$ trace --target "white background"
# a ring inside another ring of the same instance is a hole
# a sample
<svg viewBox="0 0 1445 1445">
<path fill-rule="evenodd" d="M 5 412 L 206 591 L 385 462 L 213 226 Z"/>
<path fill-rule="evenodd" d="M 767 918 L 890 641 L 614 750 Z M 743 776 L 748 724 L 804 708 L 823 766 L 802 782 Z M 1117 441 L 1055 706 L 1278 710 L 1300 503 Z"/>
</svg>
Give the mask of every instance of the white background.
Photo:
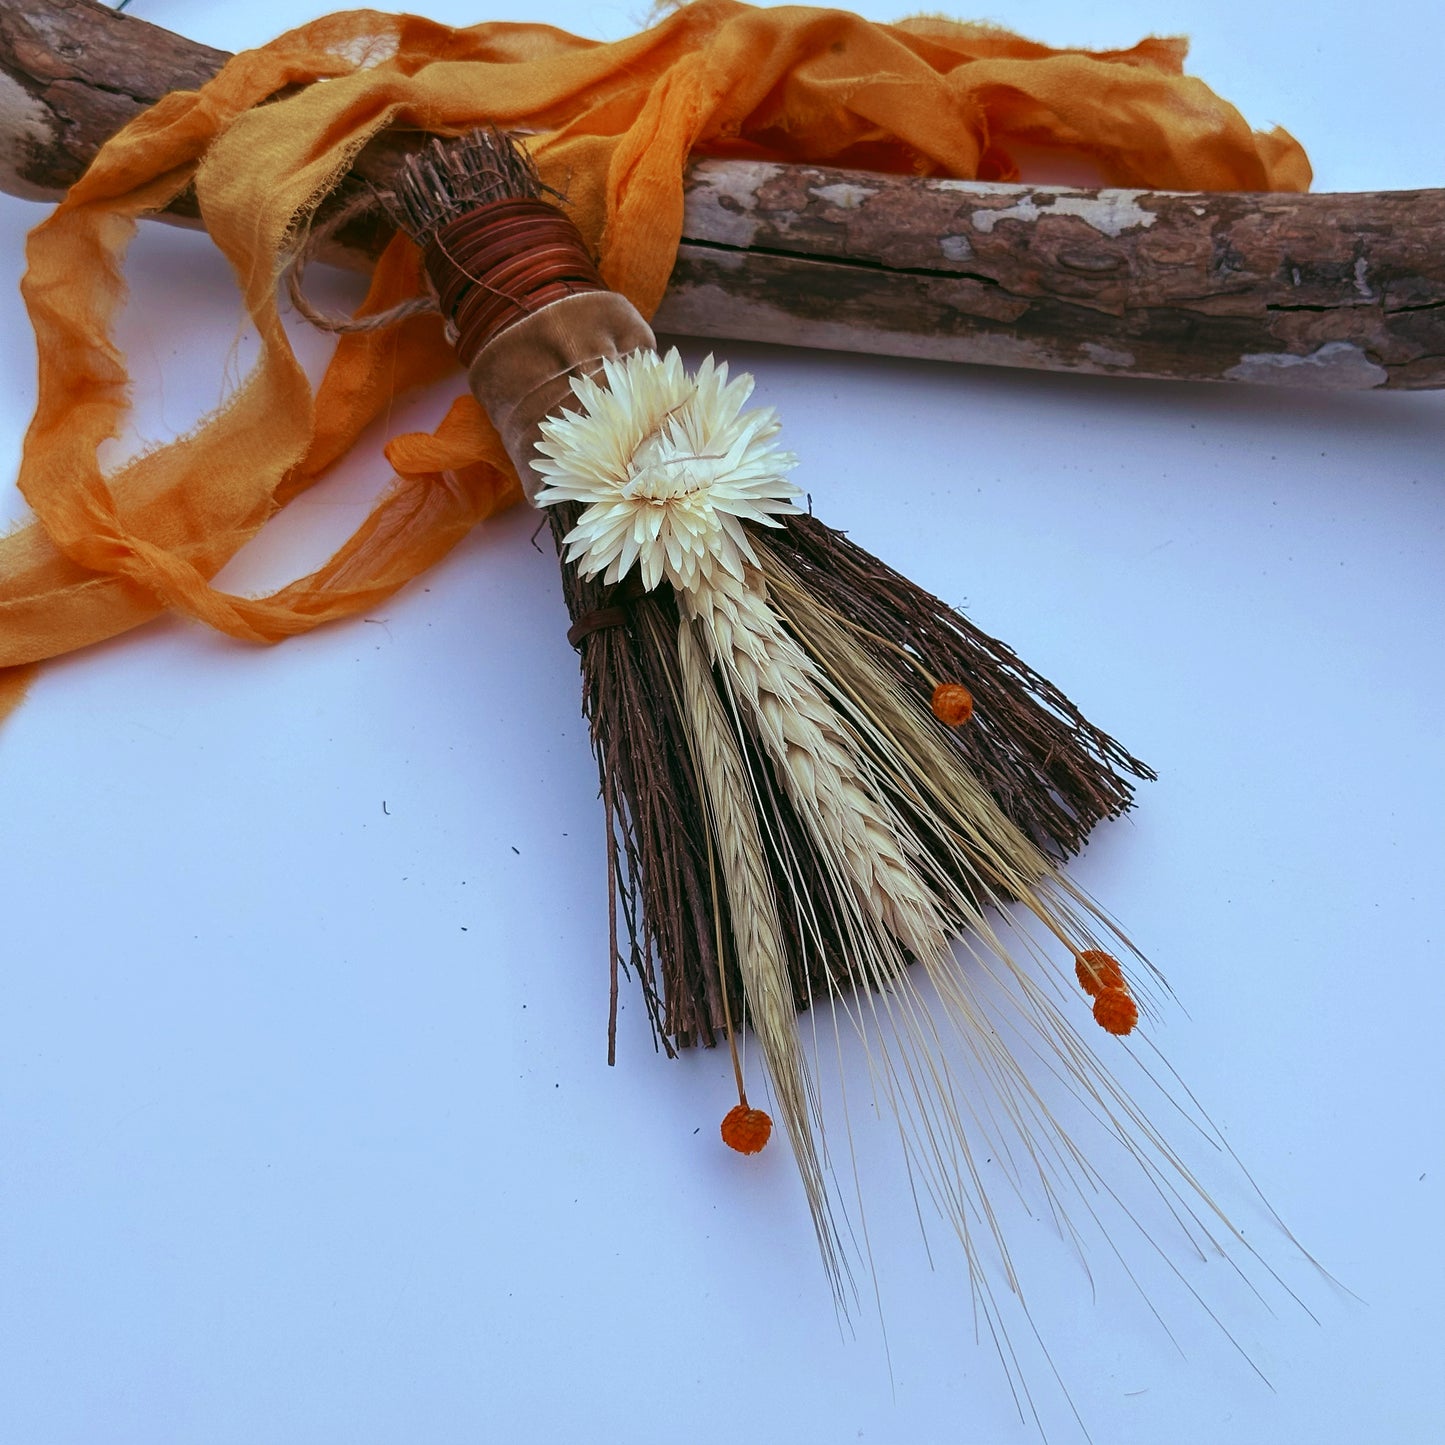
<svg viewBox="0 0 1445 1445">
<path fill-rule="evenodd" d="M 670 1063 L 653 1053 L 639 1004 L 625 994 L 617 1068 L 607 1070 L 602 821 L 553 560 L 528 544 L 535 520 L 518 513 L 486 527 L 378 614 L 263 650 L 167 621 L 51 665 L 0 740 L 0 1439 L 34 1445 L 545 1441 L 1029 1442 L 993 1353 L 973 1343 L 967 1271 L 936 1226 L 931 1269 L 886 1127 L 854 1109 L 887 1336 L 867 1295 L 850 1332 L 838 1329 L 786 1149 L 740 1161 L 715 1136 L 732 1087 L 721 1050 Z M 999 1199 L 1040 1330 L 1095 1441 L 1297 1445 L 1443 1439 L 1441 982 L 1442 396 L 1314 395 L 1030 374 L 739 346 L 725 349 L 781 411 L 819 513 L 995 631 L 1161 772 L 1130 821 L 1103 828 L 1073 873 L 1120 917 L 1177 990 L 1157 1040 L 1297 1236 L 1359 1300 L 1321 1279 L 1261 1217 L 1236 1174 L 1212 1171 L 1217 1194 L 1320 1320 L 1269 1293 L 1273 1313 L 1243 1295 L 1218 1261 L 1181 1263 L 1270 1381 L 1269 1389 L 1145 1259 L 1141 1278 L 1164 1296 L 1177 1351 L 1095 1249 L 1093 1284 L 1046 1223 Z M 1151 30 L 1193 34 L 1192 68 L 1257 124 L 1286 123 L 1311 151 L 1319 190 L 1445 185 L 1440 9 L 1422 4 L 1015 3 L 988 16 L 1054 44 L 1125 46 Z M 133 249 L 125 338 L 137 384 L 134 442 L 170 437 L 216 403 L 247 357 L 227 276 L 202 239 L 154 226 Z M 259 592 L 321 561 L 387 481 L 383 437 L 437 418 L 456 389 L 399 401 L 386 426 L 226 571 L 223 581 Z M 33 396 L 33 346 L 14 287 L 35 205 L 0 197 L 0 469 L 12 477 Z M 264 40 L 317 7 L 136 1 L 136 14 L 230 50 Z M 640 27 L 643 6 L 544 1 L 504 12 L 608 39 Z M 1016 1322 L 1047 1438 L 1081 1439 L 1062 1397 Z M 472 4 L 434 0 L 427 12 L 458 24 L 488 17 Z"/>
</svg>

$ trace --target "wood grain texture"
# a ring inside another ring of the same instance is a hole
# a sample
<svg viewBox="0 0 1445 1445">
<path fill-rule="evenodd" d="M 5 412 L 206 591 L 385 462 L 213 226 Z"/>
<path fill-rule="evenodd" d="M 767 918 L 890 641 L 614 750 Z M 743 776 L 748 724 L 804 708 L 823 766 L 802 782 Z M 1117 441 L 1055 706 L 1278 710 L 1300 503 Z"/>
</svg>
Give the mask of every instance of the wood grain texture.
<svg viewBox="0 0 1445 1445">
<path fill-rule="evenodd" d="M 704 158 L 689 169 L 683 242 L 656 327 L 664 332 L 890 355 L 1116 375 L 1349 389 L 1445 387 L 1445 190 L 1329 195 L 1097 191 L 900 177 Z M 0 189 L 54 199 L 81 173 L 105 138 L 169 90 L 202 84 L 228 56 L 88 0 L 23 0 L 0 10 Z M 394 133 L 365 148 L 352 176 L 382 187 L 419 136 Z M 343 228 L 328 258 L 352 266 L 367 264 L 389 232 L 375 215 Z M 194 218 L 194 202 L 182 195 L 169 219 Z"/>
<path fill-rule="evenodd" d="M 684 242 L 657 325 L 662 330 L 869 352 L 1093 373 L 1350 388 L 1445 386 L 1445 191 L 1328 195 L 1150 193 L 902 178 L 753 163 L 700 161 L 690 171 Z"/>
<path fill-rule="evenodd" d="M 171 90 L 197 87 L 215 74 L 230 56 L 88 0 L 9 0 L 0 10 L 0 185 L 12 193 L 52 199 L 73 183 L 108 137 Z"/>
</svg>

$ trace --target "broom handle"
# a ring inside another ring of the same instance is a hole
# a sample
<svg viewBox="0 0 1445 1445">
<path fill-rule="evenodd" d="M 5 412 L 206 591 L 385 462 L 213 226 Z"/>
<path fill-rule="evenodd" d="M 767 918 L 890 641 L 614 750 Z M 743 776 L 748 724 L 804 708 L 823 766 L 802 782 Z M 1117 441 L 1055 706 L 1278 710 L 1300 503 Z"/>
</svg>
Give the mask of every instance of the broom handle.
<svg viewBox="0 0 1445 1445">
<path fill-rule="evenodd" d="M 687 171 L 684 234 L 666 297 L 653 322 L 658 331 L 887 355 L 1166 379 L 1247 381 L 1336 389 L 1445 388 L 1445 190 L 1343 194 L 1150 193 L 920 179 L 754 162 L 703 159 Z M 0 190 L 54 200 L 80 175 L 106 137 L 170 89 L 197 87 L 216 72 L 229 56 L 89 0 L 28 0 L 0 9 Z M 387 134 L 361 153 L 353 174 L 382 187 L 424 137 Z M 328 259 L 366 266 L 390 231 L 372 215 L 340 229 Z M 194 203 L 183 197 L 168 219 L 194 221 Z"/>
</svg>

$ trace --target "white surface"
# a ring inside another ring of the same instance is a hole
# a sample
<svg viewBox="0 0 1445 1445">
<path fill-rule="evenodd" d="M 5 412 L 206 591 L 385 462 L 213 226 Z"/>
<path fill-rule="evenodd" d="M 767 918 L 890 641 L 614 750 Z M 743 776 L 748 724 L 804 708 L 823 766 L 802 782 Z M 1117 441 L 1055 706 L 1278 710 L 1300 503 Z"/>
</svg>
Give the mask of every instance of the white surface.
<svg viewBox="0 0 1445 1445">
<path fill-rule="evenodd" d="M 886 1129 L 856 1114 L 893 1376 L 871 1308 L 840 1338 L 785 1149 L 741 1162 L 715 1139 L 731 1090 L 722 1050 L 668 1063 L 651 1051 L 640 1005 L 625 993 L 618 1067 L 607 1070 L 602 823 L 553 561 L 528 545 L 533 519 L 508 515 L 376 615 L 261 651 L 168 622 L 53 664 L 1 736 L 0 1439 L 34 1445 L 540 1441 L 1027 1442 L 993 1354 L 973 1342 L 966 1271 L 936 1227 L 931 1270 Z M 1095 1252 L 1096 1291 L 1047 1223 L 1010 1212 L 1013 1247 L 1057 1366 L 1096 1442 L 1424 1442 L 1443 1438 L 1441 967 L 1443 396 L 1303 394 L 1072 378 L 732 347 L 784 420 L 820 513 L 1000 634 L 1161 772 L 1131 821 L 1105 828 L 1074 870 L 1166 971 L 1179 996 L 1158 1041 L 1300 1238 L 1363 1304 L 1326 1285 L 1270 1230 L 1226 1171 L 1219 1195 L 1320 1318 L 1244 1298 L 1216 1264 L 1185 1267 L 1271 1381 L 1271 1390 L 1177 1297 L 1167 1306 L 1178 1352 Z M 1194 33 L 1194 69 L 1259 123 L 1280 120 L 1307 143 L 1323 189 L 1442 185 L 1439 9 L 1386 0 L 1362 35 L 1357 5 L 1015 4 L 992 17 L 1055 43 L 1125 45 L 1150 29 Z M 128 322 L 140 438 L 164 438 L 212 405 L 239 364 L 226 275 L 199 239 L 154 227 L 135 248 Z M 227 580 L 258 591 L 306 570 L 346 533 L 386 478 L 377 437 L 234 564 Z M 31 341 L 13 287 L 33 206 L 0 204 L 3 324 L 0 467 L 12 474 L 33 393 Z M 228 48 L 258 42 L 315 8 L 268 3 L 229 7 L 136 0 L 139 15 Z M 530 15 L 601 37 L 635 29 L 641 8 L 541 0 Z M 1029 1373 L 1049 1440 L 1080 1438 L 1062 1399 L 1033 1355 Z M 390 431 L 440 415 L 451 389 L 397 407 Z M 476 9 L 435 0 L 428 13 L 464 22 Z"/>
</svg>

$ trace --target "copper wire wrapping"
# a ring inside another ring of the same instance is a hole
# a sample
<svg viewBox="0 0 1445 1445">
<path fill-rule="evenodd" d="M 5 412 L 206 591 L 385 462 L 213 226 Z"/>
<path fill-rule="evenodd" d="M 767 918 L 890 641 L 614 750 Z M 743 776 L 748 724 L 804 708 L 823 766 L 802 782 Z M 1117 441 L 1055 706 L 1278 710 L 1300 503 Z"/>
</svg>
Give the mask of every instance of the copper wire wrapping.
<svg viewBox="0 0 1445 1445">
<path fill-rule="evenodd" d="M 485 344 L 506 327 L 560 297 L 606 289 L 579 231 L 569 218 L 547 202 L 530 198 L 509 198 L 480 205 L 438 230 L 425 249 L 425 263 L 436 287 L 440 308 L 457 330 L 456 350 L 463 366 L 468 366 Z"/>
</svg>

